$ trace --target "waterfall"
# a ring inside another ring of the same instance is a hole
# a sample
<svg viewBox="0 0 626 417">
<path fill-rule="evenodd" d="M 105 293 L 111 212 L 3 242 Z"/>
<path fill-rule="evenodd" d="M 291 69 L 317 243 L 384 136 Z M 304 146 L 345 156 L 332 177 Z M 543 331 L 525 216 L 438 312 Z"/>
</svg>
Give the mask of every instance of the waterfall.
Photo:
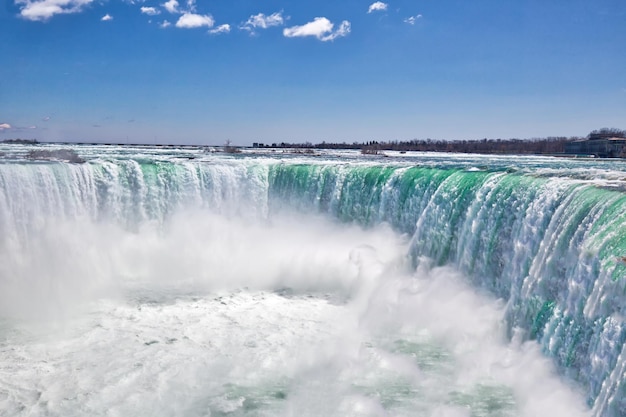
<svg viewBox="0 0 626 417">
<path fill-rule="evenodd" d="M 605 188 L 579 179 L 502 169 L 477 169 L 460 166 L 438 166 L 330 160 L 280 160 L 269 158 L 216 158 L 200 161 L 149 158 L 93 159 L 83 164 L 60 162 L 13 162 L 0 164 L 0 278 L 0 289 L 8 291 L 18 263 L 29 261 L 23 254 L 33 250 L 32 238 L 54 223 L 74 221 L 109 224 L 134 232 L 149 223 L 166 227 L 171 216 L 182 210 L 193 209 L 252 219 L 271 220 L 287 210 L 326 214 L 338 221 L 369 227 L 385 223 L 410 239 L 409 256 L 416 268 L 425 256 L 438 266 L 452 265 L 465 274 L 474 285 L 506 301 L 506 327 L 510 338 L 515 334 L 538 342 L 545 354 L 552 358 L 562 373 L 581 384 L 595 416 L 614 417 L 626 415 L 626 327 L 623 314 L 626 307 L 626 264 L 620 258 L 626 255 L 626 194 L 619 190 Z"/>
</svg>

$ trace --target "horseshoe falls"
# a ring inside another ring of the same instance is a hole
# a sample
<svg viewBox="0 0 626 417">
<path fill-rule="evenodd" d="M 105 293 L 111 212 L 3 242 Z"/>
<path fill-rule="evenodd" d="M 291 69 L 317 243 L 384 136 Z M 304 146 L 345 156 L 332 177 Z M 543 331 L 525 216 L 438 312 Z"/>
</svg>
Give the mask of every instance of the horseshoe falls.
<svg viewBox="0 0 626 417">
<path fill-rule="evenodd" d="M 390 154 L 385 157 L 338 151 L 312 155 L 266 152 L 229 155 L 190 148 L 102 146 L 0 145 L 0 416 L 370 416 L 497 417 L 573 416 L 614 417 L 626 415 L 626 215 L 626 163 L 621 161 L 448 154 Z M 86 162 L 77 164 L 66 159 L 69 149 Z"/>
</svg>

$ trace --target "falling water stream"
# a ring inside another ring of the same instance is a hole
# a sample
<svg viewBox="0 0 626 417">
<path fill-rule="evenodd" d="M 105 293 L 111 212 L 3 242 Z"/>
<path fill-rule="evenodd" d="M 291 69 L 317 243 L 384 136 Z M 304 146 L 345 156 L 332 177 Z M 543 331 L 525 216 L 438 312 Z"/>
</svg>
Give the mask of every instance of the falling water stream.
<svg viewBox="0 0 626 417">
<path fill-rule="evenodd" d="M 29 146 L 4 145 L 0 162 L 0 415 L 15 416 L 333 416 L 533 417 L 541 415 L 613 417 L 626 415 L 626 327 L 624 323 L 626 265 L 619 259 L 626 254 L 626 164 L 621 162 L 431 154 L 395 155 L 385 158 L 340 151 L 313 155 L 263 153 L 213 154 L 194 148 L 75 146 L 73 150 L 87 162 L 75 163 L 58 157 L 59 145 L 40 145 L 46 158 L 29 158 Z"/>
</svg>

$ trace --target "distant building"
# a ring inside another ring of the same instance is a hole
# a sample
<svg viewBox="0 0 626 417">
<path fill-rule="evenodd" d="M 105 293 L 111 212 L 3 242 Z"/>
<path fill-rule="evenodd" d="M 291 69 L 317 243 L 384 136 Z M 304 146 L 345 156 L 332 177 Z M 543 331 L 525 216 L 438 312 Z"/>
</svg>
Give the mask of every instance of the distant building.
<svg viewBox="0 0 626 417">
<path fill-rule="evenodd" d="M 565 143 L 565 154 L 593 156 L 601 158 L 626 158 L 626 138 L 620 137 L 604 137 L 601 135 L 595 135 L 591 134 L 588 139 L 570 142 Z"/>
</svg>

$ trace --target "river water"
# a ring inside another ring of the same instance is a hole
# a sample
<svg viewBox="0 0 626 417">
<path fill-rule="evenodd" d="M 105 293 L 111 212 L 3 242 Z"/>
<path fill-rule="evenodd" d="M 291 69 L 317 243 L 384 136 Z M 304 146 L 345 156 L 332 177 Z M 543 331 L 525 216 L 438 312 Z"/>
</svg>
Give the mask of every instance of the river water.
<svg viewBox="0 0 626 417">
<path fill-rule="evenodd" d="M 85 163 L 68 163 L 56 150 L 69 146 L 40 145 L 36 160 L 27 146 L 3 145 L 0 166 L 0 415 L 15 416 L 321 416 L 621 416 L 625 411 L 624 266 L 619 257 L 626 255 L 626 196 L 623 191 L 626 165 L 620 162 L 528 157 L 496 157 L 447 154 L 390 154 L 386 157 L 336 151 L 313 155 L 273 152 L 228 155 L 195 148 L 73 146 Z"/>
</svg>

